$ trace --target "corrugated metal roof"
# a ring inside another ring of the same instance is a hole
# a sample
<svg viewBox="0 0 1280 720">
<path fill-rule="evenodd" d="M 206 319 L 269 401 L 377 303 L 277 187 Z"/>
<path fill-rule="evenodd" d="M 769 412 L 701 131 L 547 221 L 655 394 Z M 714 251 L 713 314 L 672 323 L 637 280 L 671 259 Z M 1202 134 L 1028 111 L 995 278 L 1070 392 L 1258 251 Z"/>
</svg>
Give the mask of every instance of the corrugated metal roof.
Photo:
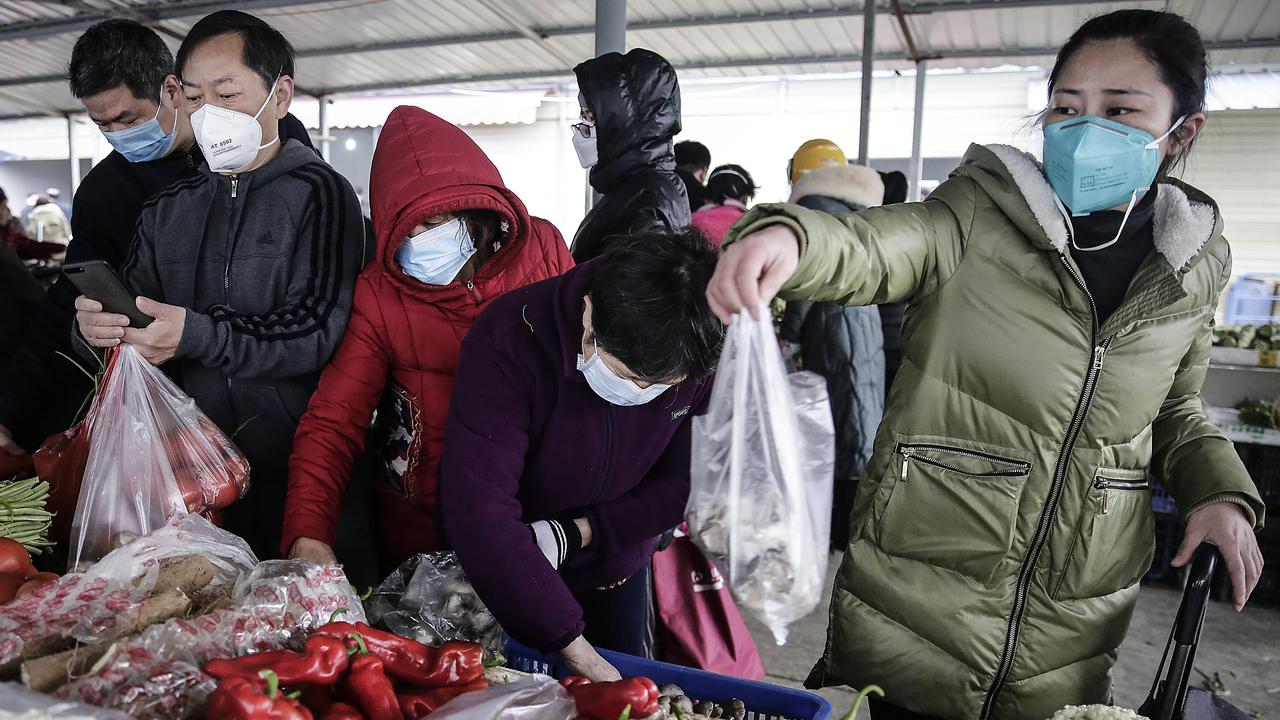
<svg viewBox="0 0 1280 720">
<path fill-rule="evenodd" d="M 571 66 L 593 54 L 593 0 L 250 0 L 238 4 L 278 27 L 299 50 L 297 83 L 308 91 L 353 93 L 434 85 L 511 87 L 537 80 L 571 78 Z M 1044 65 L 1073 29 L 1090 16 L 1126 7 L 1168 8 L 1187 17 L 1202 31 L 1215 66 L 1280 69 L 1280 3 L 1269 0 L 1179 0 L 1139 2 L 904 0 L 905 21 L 919 50 L 937 68 L 982 68 L 1008 64 Z M 627 46 L 651 48 L 667 57 L 687 77 L 740 77 L 767 74 L 845 73 L 859 71 L 863 24 L 859 4 L 834 0 L 629 0 Z M 90 22 L 107 15 L 135 16 L 167 34 L 181 36 L 210 8 L 238 5 L 200 0 L 87 0 L 78 4 L 0 0 L 0 116 L 79 110 L 62 83 L 48 80 L 63 73 L 75 39 Z M 878 15 L 876 31 L 877 70 L 912 67 L 901 26 L 887 10 Z"/>
</svg>

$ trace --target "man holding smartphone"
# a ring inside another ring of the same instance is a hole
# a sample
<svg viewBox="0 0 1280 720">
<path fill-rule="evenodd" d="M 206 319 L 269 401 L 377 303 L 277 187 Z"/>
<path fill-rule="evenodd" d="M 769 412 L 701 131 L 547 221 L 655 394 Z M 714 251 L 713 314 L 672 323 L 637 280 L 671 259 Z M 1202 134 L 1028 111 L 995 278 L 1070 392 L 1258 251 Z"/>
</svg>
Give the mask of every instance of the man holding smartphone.
<svg viewBox="0 0 1280 720">
<path fill-rule="evenodd" d="M 204 412 L 228 434 L 251 462 L 249 494 L 224 512 L 224 527 L 244 538 L 261 558 L 277 556 L 283 520 L 287 462 L 297 424 L 315 389 L 320 372 L 345 332 L 355 279 L 360 267 L 364 227 L 356 195 L 350 184 L 305 145 L 280 138 L 279 125 L 293 98 L 294 52 L 286 38 L 262 20 L 239 11 L 219 11 L 195 23 L 177 53 L 176 66 L 190 125 L 205 160 L 197 174 L 177 182 L 143 205 L 132 250 L 122 269 L 123 282 L 137 295 L 136 308 L 155 320 L 144 328 L 130 328 L 127 316 L 105 312 L 99 302 L 83 297 L 76 299 L 78 330 L 91 346 L 104 349 L 127 342 L 154 365 L 173 360 L 184 388 Z"/>
<path fill-rule="evenodd" d="M 130 19 L 108 19 L 89 28 L 75 43 L 68 69 L 71 91 L 115 149 L 85 175 L 75 194 L 71 222 L 73 239 L 67 250 L 67 264 L 101 260 L 118 269 L 124 264 L 144 202 L 182 177 L 195 174 L 201 160 L 186 112 L 170 49 L 155 31 Z M 35 451 L 46 437 L 69 427 L 93 385 L 70 359 L 76 356 L 71 336 L 77 291 L 65 277 L 60 277 L 47 294 L 5 372 L 0 374 L 0 452 L 16 455 Z M 282 136 L 310 144 L 303 125 L 290 114 L 281 125 Z"/>
</svg>

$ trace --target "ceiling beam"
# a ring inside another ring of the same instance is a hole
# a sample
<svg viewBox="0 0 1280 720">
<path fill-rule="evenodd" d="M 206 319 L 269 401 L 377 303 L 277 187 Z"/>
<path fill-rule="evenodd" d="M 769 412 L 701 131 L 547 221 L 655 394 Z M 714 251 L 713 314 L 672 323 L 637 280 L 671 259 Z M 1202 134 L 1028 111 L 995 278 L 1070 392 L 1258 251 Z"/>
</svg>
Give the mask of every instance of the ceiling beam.
<svg viewBox="0 0 1280 720">
<path fill-rule="evenodd" d="M 571 77 L 572 73 L 568 67 L 563 67 L 469 76 L 461 75 L 317 88 L 315 92 L 327 95 L 346 94 L 416 87 L 433 87 L 468 84 L 500 83 Z M 690 71 L 752 67 L 774 67 L 791 65 L 844 64 L 858 64 L 863 57 L 857 52 L 819 55 L 784 57 L 739 58 L 674 65 L 677 71 Z M 1054 57 L 1060 48 L 1054 47 L 964 48 L 952 50 L 933 57 L 944 59 L 989 59 Z M 1280 48 L 1280 38 L 1274 39 L 1245 39 L 1208 42 L 1205 48 L 1212 51 Z M 877 61 L 909 61 L 913 59 L 908 51 L 878 52 L 875 57 Z"/>
<path fill-rule="evenodd" d="M 81 30 L 101 20 L 120 15 L 141 16 L 153 22 L 201 15 L 224 9 L 270 9 L 318 4 L 326 0 L 179 0 L 132 7 L 115 12 L 107 11 L 80 13 L 65 18 L 31 21 L 0 26 L 0 41 L 43 36 Z M 819 10 L 748 13 L 630 22 L 628 30 L 650 30 L 765 22 L 794 19 L 822 19 L 860 16 L 863 10 L 859 7 Z M 993 9 L 1013 9 L 1031 7 L 1102 3 L 1106 0 L 922 0 L 902 5 L 905 14 L 921 14 Z M 501 39 L 518 39 L 525 36 L 518 32 L 483 35 L 444 36 L 417 40 L 424 45 L 405 45 L 409 40 L 392 42 L 387 49 L 398 49 Z M 594 33 L 594 24 L 559 28 L 529 28 L 542 38 Z M 333 47 L 344 52 L 367 52 L 370 45 L 349 45 Z M 301 56 L 325 52 L 321 47 L 311 51 L 300 51 Z M 881 2 L 883 11 L 890 12 L 892 6 Z"/>
<path fill-rule="evenodd" d="M 23 39 L 79 31 L 102 20 L 114 17 L 144 18 L 152 23 L 175 18 L 199 16 L 225 9 L 253 10 L 258 9 L 272 9 L 302 5 L 314 5 L 325 0 L 178 0 L 174 2 L 159 2 L 149 5 L 123 7 L 116 11 L 83 12 L 63 18 L 38 20 L 0 25 L 0 41 Z"/>
</svg>

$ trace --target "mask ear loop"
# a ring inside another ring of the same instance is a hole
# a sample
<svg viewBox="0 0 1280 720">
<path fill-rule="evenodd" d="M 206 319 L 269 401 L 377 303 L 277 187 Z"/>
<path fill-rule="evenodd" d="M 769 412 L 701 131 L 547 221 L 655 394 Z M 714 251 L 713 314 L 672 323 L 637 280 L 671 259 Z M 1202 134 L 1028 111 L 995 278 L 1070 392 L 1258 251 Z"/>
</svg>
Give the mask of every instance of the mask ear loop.
<svg viewBox="0 0 1280 720">
<path fill-rule="evenodd" d="M 1070 219 L 1070 215 L 1055 192 L 1054 197 L 1055 204 L 1067 223 L 1071 245 L 1078 252 L 1093 252 L 1102 250 L 1112 246 L 1119 241 L 1129 217 L 1136 204 L 1140 189 L 1135 189 L 1128 204 L 1122 221 L 1115 237 L 1110 241 L 1104 244 L 1092 247 L 1082 247 L 1077 244 L 1073 225 Z"/>
</svg>

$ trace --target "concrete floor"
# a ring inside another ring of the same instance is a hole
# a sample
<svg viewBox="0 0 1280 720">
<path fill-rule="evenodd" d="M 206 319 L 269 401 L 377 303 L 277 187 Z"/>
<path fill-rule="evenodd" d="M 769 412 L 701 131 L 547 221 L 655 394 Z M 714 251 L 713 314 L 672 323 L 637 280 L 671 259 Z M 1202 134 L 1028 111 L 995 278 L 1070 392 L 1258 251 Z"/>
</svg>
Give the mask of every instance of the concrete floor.
<svg viewBox="0 0 1280 720">
<path fill-rule="evenodd" d="M 1280 610 L 1273 608 L 1248 608 L 1239 615 L 1226 603 L 1212 602 L 1207 612 L 1195 667 L 1210 675 L 1218 673 L 1231 692 L 1229 701 L 1257 718 L 1280 719 Z M 1114 671 L 1116 703 L 1135 708 L 1145 699 L 1165 645 L 1181 595 L 1178 591 L 1155 587 L 1143 587 L 1135 616 Z M 827 580 L 828 589 L 821 608 L 792 626 L 786 646 L 775 646 L 771 634 L 751 617 L 745 618 L 757 644 L 770 682 L 799 688 L 826 644 L 827 600 L 839 556 L 833 554 Z M 828 688 L 818 692 L 833 705 L 833 718 L 840 718 L 850 707 L 855 694 L 847 688 Z M 865 705 L 858 718 L 868 718 Z"/>
</svg>

